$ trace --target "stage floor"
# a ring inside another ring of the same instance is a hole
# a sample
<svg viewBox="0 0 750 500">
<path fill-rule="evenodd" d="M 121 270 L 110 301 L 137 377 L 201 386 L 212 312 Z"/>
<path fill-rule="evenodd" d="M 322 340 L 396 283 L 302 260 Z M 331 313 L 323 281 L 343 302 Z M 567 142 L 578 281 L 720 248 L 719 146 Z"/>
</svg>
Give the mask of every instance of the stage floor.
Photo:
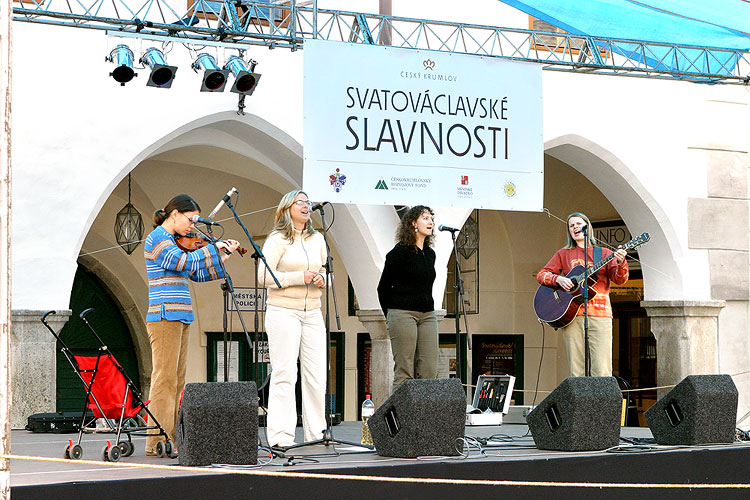
<svg viewBox="0 0 750 500">
<path fill-rule="evenodd" d="M 255 498 L 347 498 L 345 493 L 366 484 L 368 488 L 356 498 L 376 498 L 381 487 L 388 492 L 384 498 L 449 498 L 452 486 L 465 493 L 471 490 L 477 495 L 513 491 L 513 498 L 549 498 L 551 486 L 561 488 L 577 498 L 632 498 L 654 488 L 645 485 L 639 490 L 629 486 L 614 488 L 603 496 L 601 489 L 578 487 L 571 483 L 638 483 L 692 485 L 708 483 L 734 484 L 730 489 L 673 488 L 659 491 L 657 498 L 750 498 L 750 490 L 741 485 L 750 482 L 750 445 L 739 443 L 728 445 L 686 447 L 633 446 L 631 442 L 652 437 L 648 428 L 622 428 L 622 447 L 614 450 L 591 452 L 562 452 L 537 450 L 525 425 L 506 424 L 501 426 L 467 426 L 465 436 L 479 439 L 482 448 L 471 446 L 466 457 L 426 457 L 415 459 L 380 457 L 376 453 L 345 444 L 307 446 L 288 451 L 285 456 L 271 458 L 259 451 L 259 466 L 219 466 L 200 468 L 179 468 L 178 460 L 144 456 L 145 437 L 134 437 L 135 453 L 115 463 L 100 462 L 101 449 L 112 434 L 85 434 L 82 444 L 84 452 L 81 461 L 62 460 L 68 438 L 76 442 L 77 434 L 45 434 L 14 430 L 11 437 L 12 455 L 18 457 L 11 460 L 12 498 L 109 498 L 136 498 L 133 489 L 154 488 L 172 492 L 171 498 L 248 498 L 251 489 Z M 332 428 L 334 440 L 360 442 L 360 422 L 344 422 Z M 265 443 L 265 428 L 259 428 L 261 439 Z M 280 483 L 289 494 L 280 495 Z M 531 482 L 527 484 L 507 484 L 514 481 Z M 301 441 L 301 430 L 297 428 L 297 441 Z"/>
<path fill-rule="evenodd" d="M 68 460 L 62 461 L 64 451 L 69 439 L 77 443 L 77 434 L 32 433 L 24 430 L 13 430 L 11 434 L 12 455 L 55 459 L 55 461 L 33 460 L 11 460 L 11 486 L 37 485 L 64 482 L 97 481 L 154 477 L 194 475 L 194 471 L 167 470 L 179 466 L 178 459 L 161 458 L 145 455 L 145 437 L 132 437 L 136 448 L 132 456 L 120 458 L 119 463 L 140 464 L 153 467 L 164 465 L 165 469 L 147 468 L 122 468 L 113 464 L 83 465 L 78 461 Z M 387 466 L 424 463 L 424 460 L 381 457 L 374 452 L 360 447 L 334 443 L 328 446 L 322 444 L 302 447 L 286 452 L 284 457 L 271 458 L 259 451 L 259 462 L 265 463 L 254 469 L 278 469 L 282 466 L 284 471 L 324 471 L 365 466 Z M 535 448 L 527 426 L 510 424 L 502 426 L 467 426 L 465 435 L 487 439 L 494 435 L 506 436 L 514 440 L 507 446 L 496 448 L 492 445 L 486 449 L 488 453 L 502 459 L 533 458 L 572 455 L 564 452 L 541 452 Z M 82 461 L 101 461 L 100 454 L 108 439 L 113 440 L 114 434 L 85 434 L 81 444 L 84 451 Z M 351 443 L 360 443 L 361 422 L 344 422 L 332 427 L 333 439 Z M 649 429 L 634 428 L 623 431 L 629 436 L 650 437 Z M 260 427 L 259 432 L 262 442 L 266 444 L 265 427 Z M 296 442 L 302 442 L 302 428 L 297 427 Z M 460 460 L 456 457 L 445 459 L 449 461 Z M 479 457 L 465 459 L 472 461 Z"/>
</svg>

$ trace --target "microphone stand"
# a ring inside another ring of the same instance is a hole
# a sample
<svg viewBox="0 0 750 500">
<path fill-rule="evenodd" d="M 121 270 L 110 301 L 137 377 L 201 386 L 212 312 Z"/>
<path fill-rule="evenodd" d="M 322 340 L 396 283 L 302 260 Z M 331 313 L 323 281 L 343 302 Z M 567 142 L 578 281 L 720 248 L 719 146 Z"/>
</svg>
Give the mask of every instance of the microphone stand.
<svg viewBox="0 0 750 500">
<path fill-rule="evenodd" d="M 469 333 L 467 317 L 464 300 L 465 294 L 461 275 L 457 249 L 457 239 L 456 232 L 461 232 L 460 231 L 450 231 L 453 245 L 454 264 L 456 284 L 454 285 L 455 319 L 456 349 L 456 372 L 457 376 L 461 381 L 463 387 L 466 387 L 466 378 L 463 374 L 462 369 L 461 356 L 463 349 L 460 337 L 460 318 L 463 313 L 465 329 L 467 334 L 467 346 L 469 351 L 472 348 Z"/>
<path fill-rule="evenodd" d="M 588 245 L 589 241 L 588 236 L 588 225 L 584 225 L 582 229 L 584 236 L 584 277 L 582 294 L 583 298 L 584 310 L 584 354 L 585 376 L 591 376 L 591 364 L 589 338 L 588 311 L 588 305 L 589 295 L 588 290 L 589 286 L 588 269 Z"/>
<path fill-rule="evenodd" d="M 326 248 L 326 263 L 324 266 L 326 271 L 325 302 L 326 312 L 325 316 L 326 346 L 326 364 L 327 368 L 326 389 L 326 408 L 325 412 L 326 428 L 324 431 L 323 438 L 306 442 L 295 444 L 291 446 L 282 448 L 283 453 L 276 453 L 282 457 L 286 457 L 285 453 L 289 450 L 305 446 L 320 444 L 327 446 L 331 444 L 343 444 L 353 446 L 357 446 L 373 450 L 373 446 L 360 443 L 340 440 L 333 437 L 332 424 L 332 415 L 334 408 L 331 402 L 332 372 L 331 367 L 330 344 L 331 340 L 330 333 L 330 322 L 329 289 L 332 293 L 337 324 L 337 328 L 341 330 L 340 320 L 336 300 L 336 294 L 334 289 L 332 259 L 327 235 L 328 229 L 326 226 L 325 215 L 323 206 L 326 202 L 317 207 L 320 212 L 322 223 L 322 232 Z"/>
<path fill-rule="evenodd" d="M 223 381 L 228 382 L 229 357 L 228 346 L 229 342 L 228 327 L 228 322 L 229 296 L 233 302 L 243 329 L 247 337 L 247 330 L 236 299 L 231 278 L 221 257 L 221 252 L 217 245 L 218 239 L 213 236 L 211 225 L 207 226 L 207 233 L 197 228 L 194 228 L 203 235 L 213 246 L 219 256 L 219 263 L 224 275 L 224 280 L 221 286 L 223 297 L 224 306 L 223 311 L 223 354 L 224 360 Z"/>
<path fill-rule="evenodd" d="M 281 289 L 281 285 L 272 270 L 268 264 L 266 259 L 261 250 L 251 237 L 247 229 L 242 222 L 235 210 L 231 200 L 226 200 L 226 206 L 231 210 L 236 221 L 240 226 L 243 230 L 254 250 L 254 254 L 253 255 L 257 254 L 258 258 L 262 260 L 268 272 L 273 279 L 275 284 Z"/>
<path fill-rule="evenodd" d="M 246 328 L 235 299 L 235 306 L 240 317 L 248 346 L 252 346 L 255 358 L 254 365 L 256 388 L 259 376 L 259 348 L 258 350 L 260 332 L 259 331 L 258 287 L 258 259 L 262 260 L 268 272 L 273 279 L 276 285 L 281 289 L 281 284 L 268 264 L 266 259 L 258 245 L 254 241 L 250 235 L 248 230 L 241 220 L 236 211 L 230 198 L 228 198 L 225 204 L 232 212 L 234 218 L 244 232 L 254 250 L 252 257 L 255 263 L 255 287 L 254 291 L 255 295 L 254 326 L 255 344 L 251 340 L 247 328 Z M 258 389 L 259 394 L 266 384 L 268 377 Z"/>
<path fill-rule="evenodd" d="M 259 261 L 260 255 L 254 251 L 251 257 L 254 261 L 254 268 L 255 272 L 254 277 L 254 338 L 255 340 L 253 352 L 254 358 L 254 380 L 260 380 L 260 355 L 259 344 L 261 340 L 259 337 L 261 334 L 259 328 L 259 316 L 260 312 L 259 305 L 259 286 L 258 279 Z M 271 374 L 266 374 L 263 383 L 258 387 L 259 397 L 269 380 Z M 265 399 L 261 397 L 261 407 L 265 408 Z"/>
</svg>

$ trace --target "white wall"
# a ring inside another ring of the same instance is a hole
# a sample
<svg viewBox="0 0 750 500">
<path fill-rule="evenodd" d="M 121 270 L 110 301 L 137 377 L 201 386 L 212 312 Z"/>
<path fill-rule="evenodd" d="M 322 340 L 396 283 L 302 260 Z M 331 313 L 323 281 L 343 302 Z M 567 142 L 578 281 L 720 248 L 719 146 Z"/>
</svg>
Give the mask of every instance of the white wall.
<svg viewBox="0 0 750 500">
<path fill-rule="evenodd" d="M 114 66 L 103 61 L 109 47 L 104 32 L 16 23 L 14 27 L 13 108 L 12 138 L 13 156 L 13 245 L 13 308 L 21 309 L 66 308 L 78 252 L 91 223 L 113 189 L 128 172 L 162 145 L 172 133 L 191 122 L 222 111 L 232 112 L 237 109 L 237 95 L 229 93 L 199 93 L 200 78 L 190 70 L 189 52 L 176 45 L 168 56 L 168 62 L 179 66 L 173 87 L 168 89 L 146 88 L 147 69 L 138 71 L 139 76 L 122 88 L 107 75 Z M 247 111 L 282 129 L 301 145 L 301 91 L 300 87 L 301 54 L 282 50 L 257 49 L 258 55 L 251 51 L 263 76 L 255 95 L 247 99 Z M 40 236 L 51 231 L 59 236 L 53 248 Z"/>
<path fill-rule="evenodd" d="M 145 88 L 147 70 L 139 70 L 139 76 L 122 88 L 107 75 L 113 66 L 102 59 L 117 41 L 107 39 L 104 32 L 16 23 L 14 31 L 13 161 L 14 165 L 14 308 L 65 307 L 75 265 L 75 259 L 89 226 L 115 185 L 133 168 L 186 124 L 218 112 L 236 110 L 237 97 L 231 93 L 213 94 L 198 92 L 199 76 L 190 70 L 191 54 L 180 45 L 173 45 L 167 61 L 180 67 L 171 90 Z M 678 295 L 696 299 L 708 297 L 706 252 L 686 250 L 686 199 L 706 196 L 705 176 L 702 164 L 691 157 L 688 146 L 693 135 L 707 131 L 701 116 L 703 100 L 747 92 L 739 87 L 730 89 L 671 82 L 544 72 L 544 136 L 546 142 L 574 133 L 610 153 L 642 187 L 641 198 L 648 200 L 665 232 L 672 257 L 680 268 L 691 270 L 691 287 L 648 287 L 648 298 L 667 298 Z M 260 62 L 256 70 L 264 75 L 256 93 L 246 100 L 246 112 L 267 121 L 301 145 L 301 93 L 302 51 L 293 53 L 285 49 L 250 48 L 249 56 Z M 429 17 L 528 27 L 528 17 L 494 0 L 474 3 L 470 8 L 457 9 L 454 2 L 394 2 L 394 14 L 409 17 L 429 13 Z M 51 253 L 45 239 L 37 237 L 39 225 L 54 228 L 60 239 Z M 320 2 L 320 7 L 341 7 L 341 2 Z M 378 9 L 375 1 L 357 7 Z M 662 272 L 660 262 L 654 262 L 655 273 Z"/>
<path fill-rule="evenodd" d="M 44 26 L 14 23 L 13 114 L 13 309 L 66 309 L 79 254 L 94 222 L 118 185 L 117 199 L 122 202 L 122 179 L 151 156 L 172 151 L 171 161 L 188 165 L 197 161 L 187 146 L 214 146 L 218 141 L 234 165 L 201 164 L 202 169 L 217 171 L 220 179 L 249 178 L 259 166 L 266 169 L 258 183 L 277 192 L 299 179 L 302 138 L 302 51 L 248 49 L 263 76 L 255 95 L 246 99 L 246 117 L 237 117 L 237 95 L 199 93 L 200 77 L 190 70 L 191 56 L 182 46 L 173 45 L 167 61 L 179 67 L 173 87 L 168 90 L 145 87 L 147 70 L 122 88 L 108 76 L 113 66 L 103 60 L 115 43 L 100 31 Z M 687 199 L 707 197 L 705 158 L 693 146 L 719 144 L 724 135 L 747 141 L 748 90 L 740 87 L 704 86 L 676 82 L 544 72 L 544 138 L 549 155 L 579 170 L 596 185 L 634 232 L 648 231 L 659 237 L 642 248 L 647 299 L 710 299 L 708 251 L 688 249 Z M 384 254 L 391 248 L 395 216 L 385 208 L 351 207 L 341 218 L 333 236 L 363 308 L 377 308 L 375 289 Z M 484 0 L 461 5 L 445 0 L 394 0 L 394 15 L 528 28 L 528 17 L 494 0 Z M 519 264 L 512 274 L 500 274 L 519 286 L 547 249 L 518 243 L 520 231 L 541 235 L 543 214 L 498 214 L 499 227 L 482 229 L 495 232 L 499 251 L 510 247 Z M 519 313 L 525 299 L 513 298 L 513 307 L 491 311 L 473 327 L 486 331 L 531 331 L 528 312 Z M 350 2 L 321 0 L 320 6 L 377 12 L 377 1 Z M 435 207 L 439 223 L 460 227 L 467 214 Z M 731 128 L 717 118 L 716 103 L 725 103 L 732 111 Z M 442 262 L 447 262 L 449 246 L 447 235 L 440 235 L 437 248 Z M 572 206 L 577 192 L 559 192 L 561 206 Z M 152 176 L 147 181 L 164 184 L 164 192 L 171 192 L 170 180 Z M 501 314 L 510 314 L 507 325 L 494 326 Z M 221 195 L 230 187 L 217 180 L 215 190 Z M 443 293 L 439 282 L 434 291 L 439 303 Z M 96 238 L 87 241 L 86 252 L 97 245 Z M 350 330 L 364 330 L 352 322 Z M 154 207 L 164 202 L 151 199 Z"/>
</svg>

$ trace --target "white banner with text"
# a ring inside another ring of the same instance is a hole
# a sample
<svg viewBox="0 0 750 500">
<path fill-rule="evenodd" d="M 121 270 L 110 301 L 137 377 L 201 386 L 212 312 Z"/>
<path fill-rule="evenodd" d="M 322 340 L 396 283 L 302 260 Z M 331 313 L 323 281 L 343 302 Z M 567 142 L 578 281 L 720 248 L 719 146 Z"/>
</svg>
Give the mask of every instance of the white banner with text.
<svg viewBox="0 0 750 500">
<path fill-rule="evenodd" d="M 362 204 L 425 205 L 528 211 L 541 211 L 543 207 L 543 162 L 541 66 L 486 57 L 315 40 L 307 40 L 304 47 L 304 156 L 303 187 L 312 200 Z"/>
</svg>

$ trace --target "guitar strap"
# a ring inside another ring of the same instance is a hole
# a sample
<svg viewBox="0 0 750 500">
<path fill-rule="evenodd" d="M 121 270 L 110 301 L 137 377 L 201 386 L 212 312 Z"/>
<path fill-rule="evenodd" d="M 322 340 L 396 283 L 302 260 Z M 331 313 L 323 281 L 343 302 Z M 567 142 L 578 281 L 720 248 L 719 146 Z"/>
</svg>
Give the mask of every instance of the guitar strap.
<svg viewBox="0 0 750 500">
<path fill-rule="evenodd" d="M 602 247 L 595 246 L 593 250 L 593 263 L 594 265 L 602 259 Z"/>
</svg>

